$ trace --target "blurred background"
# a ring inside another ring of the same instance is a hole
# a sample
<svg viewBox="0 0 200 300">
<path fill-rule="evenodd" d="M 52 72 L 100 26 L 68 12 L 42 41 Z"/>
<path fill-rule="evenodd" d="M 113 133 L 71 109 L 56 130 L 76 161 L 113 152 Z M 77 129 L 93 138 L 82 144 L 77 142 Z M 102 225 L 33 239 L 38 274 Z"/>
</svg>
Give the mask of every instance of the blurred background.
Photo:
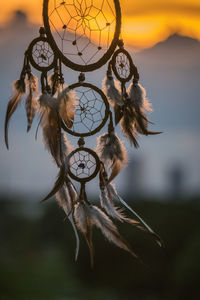
<svg viewBox="0 0 200 300">
<path fill-rule="evenodd" d="M 117 129 L 118 136 L 123 139 L 129 155 L 129 163 L 115 181 L 120 194 L 164 240 L 165 248 L 161 250 L 148 235 L 126 224 L 120 225 L 120 231 L 130 242 L 145 264 L 140 263 L 128 254 L 106 242 L 98 231 L 94 232 L 95 254 L 94 270 L 90 268 L 88 250 L 83 239 L 81 241 L 81 252 L 77 263 L 74 262 L 75 241 L 72 230 L 63 213 L 55 203 L 55 199 L 51 199 L 48 203 L 40 204 L 40 200 L 50 191 L 57 174 L 57 170 L 42 144 L 40 131 L 36 142 L 35 135 L 38 119 L 35 120 L 30 133 L 26 133 L 26 118 L 23 103 L 17 110 L 11 120 L 9 129 L 10 151 L 6 150 L 3 137 L 6 106 L 12 91 L 11 83 L 19 77 L 23 60 L 23 54 L 32 39 L 38 36 L 38 31 L 42 23 L 42 1 L 11 0 L 0 8 L 0 82 L 1 94 L 0 117 L 0 137 L 1 141 L 0 154 L 0 300 L 22 299 L 26 300 L 101 299 L 172 300 L 193 298 L 198 289 L 200 274 L 199 258 L 200 254 L 200 140 L 199 136 L 200 124 L 199 114 L 200 110 L 200 58 L 200 2 L 196 1 L 121 0 L 123 18 L 122 35 L 127 49 L 131 52 L 133 59 L 139 70 L 142 84 L 147 89 L 147 95 L 153 105 L 154 111 L 150 116 L 152 130 L 164 131 L 162 135 L 157 136 L 141 137 L 139 150 L 133 149 Z M 105 75 L 105 67 L 86 76 L 86 80 L 101 87 L 101 82 Z M 95 203 L 98 199 L 98 184 L 95 179 L 88 187 L 89 199 Z M 65 68 L 64 75 L 67 83 L 77 82 L 77 73 Z M 97 143 L 92 138 L 87 140 L 87 145 L 93 148 Z M 71 142 L 76 146 L 76 139 L 71 138 Z"/>
</svg>

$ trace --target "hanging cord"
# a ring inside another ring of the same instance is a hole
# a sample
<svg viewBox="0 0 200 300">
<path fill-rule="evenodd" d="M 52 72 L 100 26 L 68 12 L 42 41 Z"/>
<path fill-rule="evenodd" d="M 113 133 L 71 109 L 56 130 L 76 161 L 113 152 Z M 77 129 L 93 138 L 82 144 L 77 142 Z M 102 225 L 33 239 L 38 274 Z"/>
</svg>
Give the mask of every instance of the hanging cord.
<svg viewBox="0 0 200 300">
<path fill-rule="evenodd" d="M 81 182 L 80 194 L 79 197 L 80 201 L 82 201 L 88 204 L 88 205 L 92 204 L 88 201 L 86 192 L 85 187 L 85 182 Z"/>
<path fill-rule="evenodd" d="M 114 132 L 113 117 L 112 111 L 109 111 L 109 116 L 110 120 L 108 126 L 108 132 L 110 135 L 113 131 Z"/>
<path fill-rule="evenodd" d="M 58 59 L 59 63 L 59 77 L 60 83 L 62 86 L 62 90 L 63 88 L 64 82 L 64 78 L 62 70 L 62 62 L 60 58 Z"/>
</svg>

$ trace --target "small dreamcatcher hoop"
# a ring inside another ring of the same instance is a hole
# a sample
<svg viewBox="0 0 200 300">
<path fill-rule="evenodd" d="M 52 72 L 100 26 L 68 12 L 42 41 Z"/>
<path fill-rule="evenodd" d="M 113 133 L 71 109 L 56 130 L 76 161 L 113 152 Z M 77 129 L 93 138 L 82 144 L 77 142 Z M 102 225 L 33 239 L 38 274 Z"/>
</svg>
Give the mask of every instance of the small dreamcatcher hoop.
<svg viewBox="0 0 200 300">
<path fill-rule="evenodd" d="M 113 71 L 117 79 L 124 83 L 130 81 L 133 76 L 137 71 L 137 70 L 133 63 L 132 59 L 130 55 L 124 48 L 121 48 L 117 50 L 113 55 L 111 63 Z"/>
<path fill-rule="evenodd" d="M 64 1 L 44 0 L 43 9 L 43 16 L 44 24 L 47 36 L 53 50 L 57 53 L 64 64 L 74 70 L 84 72 L 92 71 L 101 67 L 109 60 L 117 45 L 120 33 L 121 21 L 121 12 L 119 0 L 87 0 L 83 1 L 79 0 L 75 1 Z"/>
<path fill-rule="evenodd" d="M 90 181 L 94 178 L 95 178 L 99 171 L 100 167 L 100 161 L 96 153 L 90 149 L 81 147 L 75 150 L 69 154 L 68 159 L 68 173 L 70 177 L 76 181 L 81 182 L 81 183 Z"/>
<path fill-rule="evenodd" d="M 77 102 L 74 119 L 73 126 L 69 129 L 67 126 L 63 129 L 72 135 L 80 137 L 85 137 L 93 135 L 102 129 L 108 119 L 109 115 L 109 105 L 106 97 L 100 89 L 93 85 L 89 83 L 75 83 L 68 87 L 68 90 L 72 90 L 75 91 Z"/>
<path fill-rule="evenodd" d="M 30 62 L 35 69 L 42 72 L 46 72 L 54 68 L 57 59 L 54 52 L 51 47 L 46 37 L 40 36 L 32 41 L 28 48 L 27 53 L 29 57 Z"/>
</svg>

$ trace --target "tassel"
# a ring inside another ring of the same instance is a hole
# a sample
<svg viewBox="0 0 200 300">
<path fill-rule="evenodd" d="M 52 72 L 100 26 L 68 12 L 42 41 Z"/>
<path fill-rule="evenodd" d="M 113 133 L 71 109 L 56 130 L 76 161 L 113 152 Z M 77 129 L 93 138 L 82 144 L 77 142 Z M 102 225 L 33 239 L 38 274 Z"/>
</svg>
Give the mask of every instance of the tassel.
<svg viewBox="0 0 200 300">
<path fill-rule="evenodd" d="M 5 132 L 5 142 L 7 149 L 9 149 L 8 138 L 8 129 L 9 121 L 12 115 L 15 111 L 22 97 L 26 92 L 25 78 L 25 74 L 23 72 L 22 74 L 19 80 L 18 80 L 13 84 L 14 90 L 14 92 L 8 104 L 7 109 L 5 121 L 5 128 L 4 126 Z"/>
<path fill-rule="evenodd" d="M 43 94 L 39 99 L 40 107 L 40 112 L 43 116 L 41 119 L 41 124 L 43 132 L 43 141 L 46 148 L 51 154 L 55 161 L 59 168 L 60 167 L 61 167 L 63 163 L 63 156 L 61 144 L 61 121 L 58 113 L 57 106 L 57 99 L 51 97 L 51 96 L 47 94 Z"/>
<path fill-rule="evenodd" d="M 114 80 L 113 79 L 112 75 L 107 75 L 107 77 L 105 77 L 102 83 L 102 89 L 104 93 L 107 97 L 110 104 L 115 107 L 115 105 L 120 106 L 121 106 L 124 104 L 122 96 L 120 90 L 120 84 L 118 81 Z"/>
<path fill-rule="evenodd" d="M 62 91 L 62 92 L 58 94 L 58 98 L 59 106 L 58 108 L 61 119 L 64 121 L 68 128 L 71 128 L 73 125 L 75 114 L 75 113 L 77 102 L 76 94 L 74 90 L 69 90 L 71 89 L 67 88 Z"/>
<path fill-rule="evenodd" d="M 29 93 L 26 99 L 26 103 L 25 105 L 27 117 L 28 124 L 27 127 L 27 133 L 30 129 L 35 115 L 35 113 L 37 106 L 37 102 L 33 94 L 38 92 L 38 82 L 37 77 L 35 77 L 31 72 L 29 75 L 28 73 L 28 78 L 27 82 L 29 87 Z"/>
<path fill-rule="evenodd" d="M 137 228 L 139 228 L 148 232 L 153 236 L 155 237 L 157 243 L 161 248 L 163 245 L 163 243 L 161 239 L 158 234 L 155 233 L 146 223 L 131 207 L 118 195 L 116 190 L 114 186 L 112 184 L 108 184 L 107 189 L 108 187 L 109 192 L 112 196 L 112 199 L 115 201 L 122 203 L 127 209 L 133 213 L 142 224 L 144 226 L 137 226 Z"/>
<path fill-rule="evenodd" d="M 138 133 L 146 135 L 154 135 L 159 134 L 162 132 L 158 132 L 150 131 L 148 130 L 148 126 L 149 122 L 145 113 L 145 111 L 151 112 L 152 111 L 152 107 L 146 96 L 146 92 L 144 88 L 137 82 L 139 81 L 134 80 L 130 85 L 127 91 L 128 95 L 130 99 L 130 105 L 134 108 L 135 114 L 135 127 Z"/>
<path fill-rule="evenodd" d="M 62 187 L 56 194 L 56 200 L 59 205 L 64 211 L 68 218 L 71 224 L 75 234 L 76 242 L 75 260 L 77 260 L 79 251 L 80 244 L 79 239 L 78 233 L 77 231 L 73 217 L 74 203 L 74 199 L 72 199 L 70 194 L 68 190 L 64 187 Z"/>
<path fill-rule="evenodd" d="M 97 142 L 97 146 L 96 151 L 100 159 L 106 166 L 110 167 L 112 171 L 110 176 L 109 181 L 112 181 L 118 174 L 122 168 L 123 167 L 124 167 L 127 162 L 127 153 L 125 148 L 122 142 L 112 130 L 110 133 L 107 133 L 102 135 L 98 137 Z"/>
</svg>

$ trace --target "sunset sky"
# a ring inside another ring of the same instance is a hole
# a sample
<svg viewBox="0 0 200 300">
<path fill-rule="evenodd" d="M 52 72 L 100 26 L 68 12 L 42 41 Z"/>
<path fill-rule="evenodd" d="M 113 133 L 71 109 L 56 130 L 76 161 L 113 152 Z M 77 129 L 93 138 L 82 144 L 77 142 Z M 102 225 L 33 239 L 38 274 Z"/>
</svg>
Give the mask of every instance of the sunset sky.
<svg viewBox="0 0 200 300">
<path fill-rule="evenodd" d="M 135 0 L 120 0 L 123 17 L 122 36 L 126 41 L 126 43 L 135 45 L 135 46 L 143 48 L 152 46 L 158 42 L 167 38 L 170 34 L 177 33 L 195 38 L 200 39 L 200 0 Z M 22 10 L 27 13 L 31 22 L 38 23 L 42 23 L 42 0 L 10 0 L 5 2 L 1 7 L 0 18 L 0 23 L 1 25 L 9 20 L 12 16 L 14 10 Z"/>
</svg>

